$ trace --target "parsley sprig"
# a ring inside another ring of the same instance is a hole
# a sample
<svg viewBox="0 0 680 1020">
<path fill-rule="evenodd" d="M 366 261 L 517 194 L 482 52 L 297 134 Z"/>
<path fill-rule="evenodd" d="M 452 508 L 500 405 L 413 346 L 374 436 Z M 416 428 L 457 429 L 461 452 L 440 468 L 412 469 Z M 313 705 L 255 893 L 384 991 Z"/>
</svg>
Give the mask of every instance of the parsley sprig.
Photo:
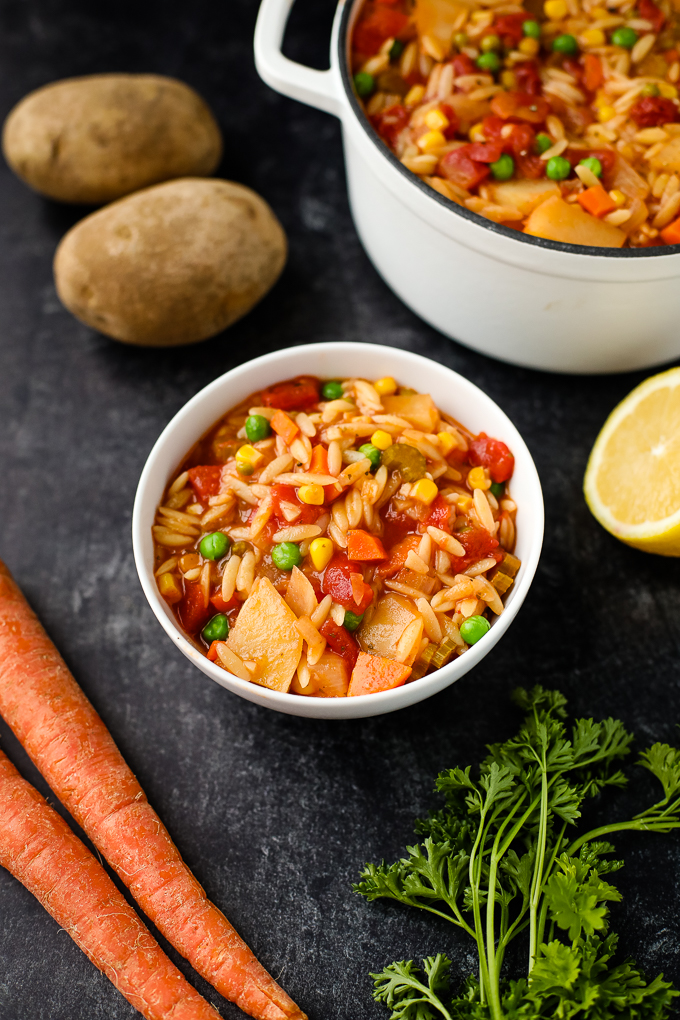
<svg viewBox="0 0 680 1020">
<path fill-rule="evenodd" d="M 660 976 L 649 983 L 633 961 L 615 962 L 617 936 L 609 932 L 608 904 L 621 899 L 619 891 L 604 877 L 622 867 L 607 836 L 623 831 L 669 832 L 680 827 L 680 750 L 658 743 L 642 753 L 638 762 L 660 781 L 664 797 L 628 821 L 613 822 L 572 838 L 584 801 L 609 787 L 623 787 L 627 781 L 620 767 L 634 739 L 619 720 L 578 719 L 568 728 L 565 697 L 536 685 L 530 692 L 520 687 L 513 697 L 526 714 L 517 736 L 492 746 L 474 778 L 471 768 L 454 768 L 439 774 L 435 788 L 444 797 L 444 807 L 415 824 L 421 842 L 407 848 L 407 856 L 392 864 L 367 864 L 355 889 L 369 900 L 386 898 L 433 913 L 466 932 L 476 943 L 480 970 L 453 996 L 449 987 L 450 960 L 442 954 L 423 960 L 422 970 L 411 961 L 394 962 L 374 977 L 374 997 L 392 1009 L 391 1020 L 572 1020 L 604 1020 L 624 1016 L 629 1020 L 664 1020 L 677 991 Z M 523 932 L 527 943 L 527 974 L 519 979 L 500 978 L 507 946 Z"/>
</svg>

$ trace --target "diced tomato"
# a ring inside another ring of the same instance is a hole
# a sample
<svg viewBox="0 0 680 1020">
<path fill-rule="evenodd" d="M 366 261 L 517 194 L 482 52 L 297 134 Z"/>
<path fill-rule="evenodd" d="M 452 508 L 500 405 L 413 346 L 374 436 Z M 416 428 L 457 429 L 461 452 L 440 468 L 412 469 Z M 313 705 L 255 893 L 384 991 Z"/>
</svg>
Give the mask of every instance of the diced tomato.
<svg viewBox="0 0 680 1020">
<path fill-rule="evenodd" d="M 522 93 L 537 96 L 541 94 L 541 81 L 539 72 L 537 62 L 533 60 L 526 60 L 516 65 L 514 69 L 518 90 Z"/>
<path fill-rule="evenodd" d="M 208 651 L 206 655 L 209 660 L 214 662 L 218 659 L 217 651 L 217 647 L 218 641 L 213 641 L 210 646 Z"/>
<path fill-rule="evenodd" d="M 676 48 L 671 49 L 667 50 L 663 53 L 664 58 L 668 64 L 672 64 L 679 60 L 680 60 L 680 51 Z"/>
<path fill-rule="evenodd" d="M 523 26 L 526 16 L 522 14 L 504 14 L 496 17 L 493 24 L 491 31 L 499 36 L 507 49 L 515 49 L 524 35 Z"/>
<path fill-rule="evenodd" d="M 445 154 L 439 162 L 439 173 L 447 179 L 461 187 L 470 190 L 479 184 L 489 176 L 489 166 L 485 163 L 473 160 L 469 155 L 467 151 L 472 145 L 464 145 Z"/>
<path fill-rule="evenodd" d="M 403 567 L 409 552 L 417 550 L 421 540 L 421 534 L 412 534 L 406 536 L 389 549 L 389 559 L 387 563 L 380 566 L 377 570 L 378 575 L 385 578 L 391 577 L 398 573 Z"/>
<path fill-rule="evenodd" d="M 280 527 L 287 527 L 314 523 L 321 512 L 321 507 L 314 505 L 306 504 L 299 500 L 294 486 L 278 484 L 272 486 L 272 515 L 276 520 Z M 288 521 L 284 515 L 281 506 L 282 502 L 291 503 L 301 512 L 294 520 Z M 258 508 L 254 508 L 249 519 L 253 517 Z"/>
<path fill-rule="evenodd" d="M 450 534 L 451 530 L 449 522 L 452 508 L 450 504 L 446 502 L 443 496 L 438 495 L 430 506 L 430 511 L 428 515 L 421 523 L 419 527 L 419 532 L 424 532 L 429 525 L 437 528 Z"/>
<path fill-rule="evenodd" d="M 337 624 L 329 617 L 320 628 L 320 632 L 326 639 L 328 646 L 348 663 L 351 671 L 356 663 L 360 650 L 356 641 L 345 627 Z"/>
<path fill-rule="evenodd" d="M 473 563 L 481 559 L 491 556 L 499 544 L 497 539 L 484 529 L 478 528 L 471 528 L 464 531 L 455 532 L 454 536 L 463 546 L 465 550 L 465 557 L 451 557 L 451 570 L 453 574 L 464 571 Z"/>
<path fill-rule="evenodd" d="M 453 108 L 448 104 L 442 103 L 440 108 L 449 121 L 448 125 L 442 132 L 447 140 L 450 140 L 454 138 L 458 129 L 459 123 L 459 119 L 457 114 Z"/>
<path fill-rule="evenodd" d="M 390 9 L 384 5 L 378 6 L 370 0 L 364 7 L 362 16 L 354 31 L 353 40 L 354 48 L 359 52 L 366 55 L 374 55 L 380 48 L 385 40 L 391 37 L 397 37 L 408 25 L 409 19 L 406 15 Z"/>
<path fill-rule="evenodd" d="M 639 0 L 638 9 L 641 18 L 651 22 L 653 27 L 654 32 L 659 33 L 667 18 L 658 6 L 651 0 Z"/>
<path fill-rule="evenodd" d="M 357 615 L 361 615 L 369 606 L 373 598 L 373 591 L 368 584 L 362 581 L 363 587 L 363 595 L 358 603 L 355 598 L 355 587 L 352 582 L 351 574 L 356 574 L 356 567 L 350 563 L 345 553 L 337 552 L 325 570 L 322 581 L 322 590 L 325 595 L 331 595 L 331 599 Z"/>
<path fill-rule="evenodd" d="M 453 67 L 454 78 L 478 73 L 476 68 L 471 58 L 466 54 L 460 53 L 455 56 L 451 62 Z"/>
<path fill-rule="evenodd" d="M 505 140 L 504 149 L 513 155 L 519 171 L 522 176 L 529 179 L 538 179 L 544 175 L 546 165 L 535 152 L 535 133 L 532 127 L 526 123 L 513 124 L 512 130 Z"/>
<path fill-rule="evenodd" d="M 582 81 L 585 88 L 590 92 L 595 92 L 600 86 L 604 79 L 601 61 L 595 54 L 587 53 L 584 57 L 584 71 Z"/>
<path fill-rule="evenodd" d="M 293 409 L 300 410 L 308 408 L 319 402 L 319 382 L 315 377 L 301 376 L 295 379 L 275 385 L 263 391 L 261 397 L 263 406 L 275 408 L 285 411 Z"/>
<path fill-rule="evenodd" d="M 501 483 L 510 479 L 514 469 L 514 456 L 504 442 L 489 437 L 483 432 L 470 443 L 468 456 L 470 463 L 474 466 L 481 466 L 487 468 L 494 482 Z"/>
<path fill-rule="evenodd" d="M 479 142 L 470 144 L 466 146 L 467 155 L 473 160 L 485 163 L 492 163 L 497 161 L 501 156 L 503 149 L 502 142 L 493 142 L 483 143 Z"/>
<path fill-rule="evenodd" d="M 612 150 L 602 149 L 592 149 L 586 150 L 578 148 L 568 148 L 561 154 L 571 163 L 572 167 L 576 165 L 585 158 L 594 157 L 600 161 L 603 169 L 603 175 L 606 177 L 613 169 L 616 157 L 616 153 Z"/>
<path fill-rule="evenodd" d="M 220 466 L 208 465 L 203 466 L 197 466 L 189 469 L 188 473 L 189 477 L 189 481 L 194 491 L 196 498 L 201 502 L 206 502 L 210 496 L 218 495 L 220 488 L 222 468 Z"/>
<path fill-rule="evenodd" d="M 204 602 L 202 586 L 200 580 L 189 582 L 184 579 L 184 593 L 178 605 L 179 621 L 186 632 L 194 636 L 204 627 L 211 615 L 210 605 L 206 606 Z"/>
<path fill-rule="evenodd" d="M 410 118 L 410 113 L 402 104 L 395 104 L 373 117 L 372 121 L 378 133 L 390 146 L 394 146 L 398 135 L 408 123 Z"/>
<path fill-rule="evenodd" d="M 239 601 L 235 592 L 229 601 L 225 601 L 222 596 L 221 591 L 218 591 L 211 596 L 210 603 L 214 610 L 218 613 L 226 614 L 239 605 Z"/>
<path fill-rule="evenodd" d="M 493 113 L 505 120 L 516 121 L 524 121 L 535 124 L 542 124 L 550 112 L 550 107 L 547 101 L 542 96 L 519 92 L 508 91 L 499 93 L 492 98 L 491 109 Z"/>
<path fill-rule="evenodd" d="M 678 111 L 672 100 L 660 97 L 645 97 L 636 101 L 630 109 L 630 116 L 640 128 L 653 127 L 675 122 L 678 116 Z"/>
</svg>

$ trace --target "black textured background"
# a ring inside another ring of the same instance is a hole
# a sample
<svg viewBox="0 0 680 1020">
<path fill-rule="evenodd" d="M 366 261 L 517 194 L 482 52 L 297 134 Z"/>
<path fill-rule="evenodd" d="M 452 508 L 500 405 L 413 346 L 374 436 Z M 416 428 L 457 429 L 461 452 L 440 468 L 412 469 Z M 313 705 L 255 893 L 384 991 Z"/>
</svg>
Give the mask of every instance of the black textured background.
<svg viewBox="0 0 680 1020">
<path fill-rule="evenodd" d="M 30 90 L 60 77 L 102 71 L 150 71 L 175 75 L 196 87 L 214 108 L 227 140 L 221 174 L 255 188 L 271 203 L 289 233 L 290 259 L 281 281 L 254 312 L 217 339 L 175 351 L 140 351 L 110 341 L 79 324 L 58 304 L 50 264 L 57 241 L 83 211 L 57 206 L 32 193 L 2 165 L 0 169 L 0 550 L 209 894 L 313 1020 L 378 1020 L 388 1013 L 371 1000 L 368 973 L 392 960 L 446 950 L 463 976 L 474 962 L 465 935 L 396 907 L 365 903 L 349 890 L 363 861 L 396 856 L 411 836 L 411 820 L 430 805 L 433 778 L 441 767 L 477 761 L 486 742 L 506 737 L 518 719 L 508 700 L 513 686 L 538 681 L 564 689 L 577 713 L 621 716 L 643 741 L 675 740 L 680 701 L 677 673 L 680 604 L 677 563 L 626 549 L 600 529 L 583 505 L 581 481 L 589 449 L 606 415 L 642 375 L 581 379 L 520 370 L 490 361 L 446 340 L 413 316 L 385 286 L 366 258 L 355 235 L 346 200 L 339 129 L 334 119 L 275 95 L 256 77 L 251 52 L 255 0 L 93 3 L 89 0 L 0 0 L 0 115 Z M 468 376 L 502 405 L 526 437 L 543 481 L 547 511 L 546 540 L 537 578 L 517 621 L 500 645 L 463 682 L 413 709 L 371 720 L 330 724 L 291 718 L 254 707 L 209 682 L 172 647 L 146 605 L 134 570 L 130 537 L 131 506 L 142 464 L 161 429 L 186 400 L 211 379 L 248 357 L 289 345 L 335 339 L 376 341 L 419 351 Z M 0 875 L 0 1018 L 4 1020 L 129 1020 L 137 1015 L 19 883 L 3 871 Z M 624 948 L 650 970 L 680 980 L 677 881 L 680 845 L 674 836 L 633 835 L 617 842 L 627 864 L 617 881 L 626 898 L 611 911 Z M 299 0 L 286 39 L 290 56 L 324 65 L 333 0 Z M 0 744 L 26 777 L 45 793 L 47 788 L 3 723 Z M 241 1017 L 169 950 L 184 972 L 230 1018 Z"/>
</svg>

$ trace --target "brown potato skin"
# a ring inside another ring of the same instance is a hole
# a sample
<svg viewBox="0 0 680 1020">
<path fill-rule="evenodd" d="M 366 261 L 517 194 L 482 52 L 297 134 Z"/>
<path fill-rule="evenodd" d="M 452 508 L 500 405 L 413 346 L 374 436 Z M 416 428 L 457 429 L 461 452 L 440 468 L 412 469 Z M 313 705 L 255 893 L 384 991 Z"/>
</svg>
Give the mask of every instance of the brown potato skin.
<svg viewBox="0 0 680 1020">
<path fill-rule="evenodd" d="M 221 132 L 207 104 L 192 88 L 174 79 L 153 74 L 100 74 L 63 80 L 38 89 L 22 99 L 9 114 L 3 127 L 2 144 L 4 156 L 12 170 L 35 191 L 59 201 L 83 204 L 103 204 L 150 185 L 183 176 L 209 176 L 218 165 L 222 152 Z"/>
<path fill-rule="evenodd" d="M 85 324 L 119 341 L 145 346 L 174 346 L 196 342 L 219 333 L 249 311 L 275 283 L 287 259 L 286 234 L 267 203 L 251 189 L 236 183 L 217 179 L 183 178 L 137 192 L 87 216 L 64 236 L 55 254 L 54 273 L 57 292 L 64 305 Z"/>
</svg>

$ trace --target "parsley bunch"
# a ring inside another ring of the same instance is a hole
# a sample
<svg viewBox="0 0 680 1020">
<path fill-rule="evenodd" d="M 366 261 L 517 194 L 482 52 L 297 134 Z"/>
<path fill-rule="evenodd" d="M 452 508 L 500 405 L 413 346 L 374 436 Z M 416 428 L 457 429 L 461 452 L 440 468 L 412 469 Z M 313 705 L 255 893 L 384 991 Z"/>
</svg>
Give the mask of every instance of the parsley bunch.
<svg viewBox="0 0 680 1020">
<path fill-rule="evenodd" d="M 527 714 L 516 737 L 490 747 L 475 779 L 469 767 L 441 772 L 435 786 L 446 802 L 443 808 L 416 824 L 421 843 L 407 848 L 407 856 L 393 864 L 367 865 L 355 890 L 370 900 L 383 897 L 431 912 L 466 932 L 476 943 L 480 970 L 453 996 L 449 986 L 450 959 L 441 954 L 424 960 L 421 970 L 412 961 L 394 962 L 374 977 L 374 997 L 392 1009 L 391 1020 L 571 1020 L 610 1020 L 664 1020 L 677 991 L 660 975 L 649 983 L 633 961 L 615 962 L 617 936 L 608 932 L 608 903 L 622 899 L 618 891 L 605 877 L 622 867 L 605 837 L 624 830 L 668 832 L 680 826 L 680 750 L 660 743 L 643 752 L 639 760 L 662 784 L 664 797 L 629 821 L 609 823 L 582 835 L 573 835 L 583 801 L 609 787 L 621 787 L 627 782 L 619 766 L 634 739 L 618 720 L 579 719 L 567 727 L 564 695 L 538 687 L 517 690 L 513 698 Z M 527 941 L 527 975 L 516 979 L 500 978 L 507 947 L 522 933 Z"/>
</svg>

